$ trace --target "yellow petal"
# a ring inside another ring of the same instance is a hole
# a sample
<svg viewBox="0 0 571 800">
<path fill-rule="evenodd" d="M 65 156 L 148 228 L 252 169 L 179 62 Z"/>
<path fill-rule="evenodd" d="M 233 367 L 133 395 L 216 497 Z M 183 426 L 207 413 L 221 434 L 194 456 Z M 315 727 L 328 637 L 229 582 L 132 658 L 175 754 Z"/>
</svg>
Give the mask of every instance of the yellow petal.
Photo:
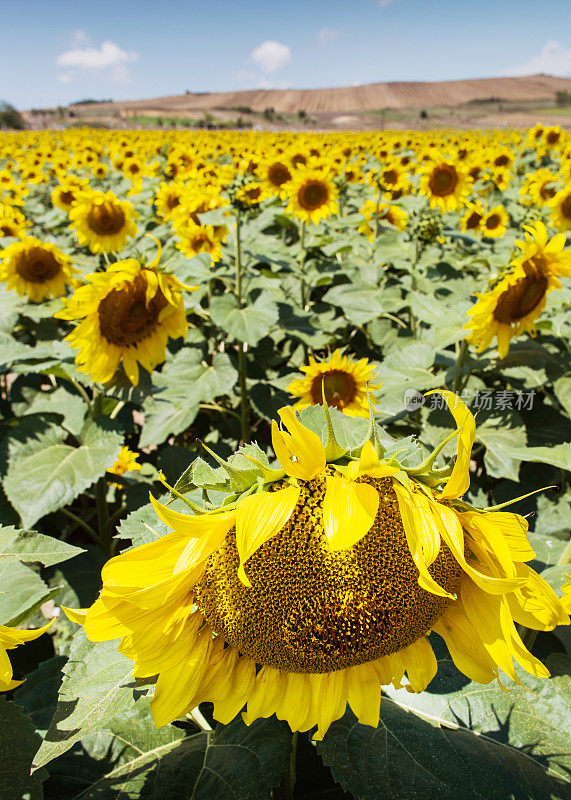
<svg viewBox="0 0 571 800">
<path fill-rule="evenodd" d="M 341 717 L 345 711 L 347 702 L 346 670 L 338 670 L 333 672 L 320 674 L 311 674 L 310 678 L 317 716 L 318 729 L 313 738 L 317 741 L 321 741 L 332 723 Z"/>
<path fill-rule="evenodd" d="M 407 690 L 417 693 L 424 691 L 436 674 L 437 670 L 437 662 L 432 648 L 427 638 L 423 637 L 402 650 L 401 652 L 409 682 Z"/>
<path fill-rule="evenodd" d="M 311 702 L 311 698 L 310 675 L 305 673 L 293 673 L 281 671 L 281 677 L 283 693 L 279 700 L 276 712 L 277 718 L 288 722 L 292 731 L 298 731 L 305 721 L 307 716 L 307 709 Z"/>
<path fill-rule="evenodd" d="M 238 573 L 240 579 L 247 587 L 251 585 L 244 571 L 244 564 L 256 551 L 262 544 L 276 535 L 286 523 L 296 507 L 300 493 L 300 488 L 292 486 L 275 492 L 263 492 L 246 497 L 239 502 L 236 509 L 236 541 L 240 562 Z"/>
<path fill-rule="evenodd" d="M 278 411 L 281 419 L 289 432 L 280 431 L 275 421 L 272 422 L 272 442 L 276 456 L 281 466 L 288 475 L 304 480 L 311 480 L 323 472 L 326 464 L 325 450 L 319 436 L 305 427 L 298 419 L 292 407 L 285 407 Z"/>
<path fill-rule="evenodd" d="M 271 716 L 276 712 L 279 702 L 285 691 L 285 686 L 282 685 L 282 674 L 280 670 L 272 667 L 263 666 L 256 676 L 254 686 L 248 701 L 247 710 L 244 716 L 244 720 L 247 725 L 251 724 L 256 718 L 266 718 Z"/>
<path fill-rule="evenodd" d="M 89 609 L 72 609 L 62 606 L 61 607 L 68 618 L 72 621 L 78 624 L 83 625 L 87 614 Z"/>
<path fill-rule="evenodd" d="M 423 589 L 439 596 L 454 599 L 454 596 L 443 588 L 433 579 L 428 570 L 425 552 L 432 554 L 434 550 L 434 530 L 426 526 L 426 517 L 420 513 L 415 502 L 417 498 L 406 488 L 397 481 L 393 481 L 393 487 L 396 493 L 407 542 L 413 560 L 419 571 L 418 583 Z"/>
<path fill-rule="evenodd" d="M 471 680 L 482 684 L 486 684 L 492 681 L 498 674 L 496 664 L 482 644 L 476 631 L 467 618 L 461 606 L 455 604 L 450 606 L 433 626 L 433 630 L 444 639 L 456 667 Z"/>
<path fill-rule="evenodd" d="M 354 481 L 357 477 L 364 475 L 377 478 L 389 477 L 394 475 L 401 470 L 400 465 L 394 465 L 388 462 L 381 462 L 375 449 L 371 441 L 369 439 L 363 447 L 358 461 L 352 461 L 347 466 L 347 477 Z"/>
<path fill-rule="evenodd" d="M 461 497 L 468 489 L 470 484 L 469 465 L 476 429 L 474 417 L 463 401 L 452 392 L 443 390 L 434 390 L 426 393 L 430 395 L 438 391 L 444 399 L 456 422 L 458 433 L 458 443 L 456 461 L 451 475 L 442 490 L 441 497 L 449 499 Z"/>
<path fill-rule="evenodd" d="M 158 516 L 165 524 L 174 529 L 177 533 L 182 534 L 190 538 L 199 538 L 210 533 L 217 534 L 219 529 L 225 529 L 226 534 L 235 524 L 235 510 L 212 514 L 187 514 L 176 511 L 162 504 L 150 494 L 150 500 Z"/>
<path fill-rule="evenodd" d="M 160 727 L 186 714 L 189 709 L 189 702 L 193 697 L 208 668 L 212 644 L 212 633 L 208 626 L 199 633 L 196 641 L 186 656 L 175 667 L 160 674 L 156 685 L 155 694 L 150 704 L 156 728 Z"/>
<path fill-rule="evenodd" d="M 512 560 L 516 562 L 525 562 L 533 559 L 536 555 L 529 542 L 526 533 L 528 529 L 528 524 L 526 519 L 520 515 L 512 512 L 501 512 L 485 512 L 485 518 L 489 520 L 503 536 L 509 549 Z"/>
<path fill-rule="evenodd" d="M 214 704 L 213 715 L 215 719 L 223 724 L 228 724 L 240 711 L 248 700 L 254 685 L 256 670 L 255 662 L 246 656 L 237 657 L 231 672 L 231 681 L 225 696 L 220 696 L 219 690 L 213 700 Z"/>
<path fill-rule="evenodd" d="M 552 630 L 558 625 L 569 625 L 569 617 L 555 591 L 531 568 L 525 564 L 517 564 L 518 575 L 526 578 L 525 585 L 506 596 L 513 619 L 517 623 L 533 630 Z"/>
<path fill-rule="evenodd" d="M 348 702 L 359 723 L 377 728 L 379 720 L 381 697 L 381 684 L 376 669 L 368 663 L 349 668 L 346 672 Z"/>
<path fill-rule="evenodd" d="M 368 484 L 348 481 L 343 478 L 328 475 L 326 479 L 326 491 L 323 503 L 323 524 L 326 538 L 331 549 L 336 550 L 349 549 L 366 535 L 373 525 L 379 507 L 379 496 L 376 488 Z"/>
</svg>

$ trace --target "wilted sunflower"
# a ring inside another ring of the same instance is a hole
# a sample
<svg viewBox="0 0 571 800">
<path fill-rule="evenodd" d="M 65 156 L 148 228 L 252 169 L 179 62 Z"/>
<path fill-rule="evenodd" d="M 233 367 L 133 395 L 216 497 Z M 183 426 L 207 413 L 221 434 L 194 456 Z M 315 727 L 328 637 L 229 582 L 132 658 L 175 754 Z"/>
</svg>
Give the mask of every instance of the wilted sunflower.
<svg viewBox="0 0 571 800">
<path fill-rule="evenodd" d="M 553 226 L 561 231 L 566 231 L 571 230 L 571 187 L 567 186 L 555 194 L 553 198 L 548 201 L 547 206 L 551 209 L 550 220 Z"/>
<path fill-rule="evenodd" d="M 67 300 L 65 308 L 54 316 L 66 320 L 82 320 L 66 338 L 72 347 L 80 349 L 75 359 L 79 370 L 90 375 L 93 381 L 105 383 L 112 379 L 121 361 L 126 374 L 132 384 L 137 385 L 139 381 L 139 364 L 150 372 L 164 360 L 167 341 L 184 335 L 188 327 L 180 290 L 192 291 L 194 287 L 185 286 L 175 276 L 156 270 L 160 256 L 160 249 L 154 261 L 146 267 L 132 258 L 113 263 L 105 272 L 98 272 L 86 276 L 87 284 L 77 289 L 72 297 Z"/>
<path fill-rule="evenodd" d="M 24 236 L 21 240 L 11 244 L 0 253 L 0 281 L 7 281 L 7 289 L 14 289 L 21 296 L 27 295 L 30 301 L 39 303 L 47 299 L 65 295 L 67 287 L 76 284 L 74 276 L 77 271 L 72 265 L 70 257 L 61 252 L 54 244 L 43 242 L 33 237 Z"/>
<path fill-rule="evenodd" d="M 509 219 L 507 212 L 503 206 L 499 205 L 491 209 L 488 213 L 484 215 L 480 222 L 480 229 L 484 236 L 488 238 L 500 238 L 504 236 L 506 232 Z"/>
<path fill-rule="evenodd" d="M 241 479 L 232 463 L 222 462 L 234 476 L 225 505 L 185 514 L 151 499 L 159 517 L 174 532 L 111 559 L 102 570 L 103 589 L 97 602 L 87 611 L 68 611 L 68 617 L 84 623 L 86 636 L 94 641 L 123 637 L 118 650 L 134 661 L 134 676 L 144 678 L 159 675 L 151 705 L 157 727 L 188 713 L 202 702 L 214 702 L 214 718 L 228 724 L 246 704 L 245 723 L 275 714 L 294 730 L 307 731 L 317 725 L 318 740 L 349 704 L 361 724 L 378 725 L 382 684 L 422 692 L 437 672 L 437 662 L 427 635 L 434 630 L 445 639 L 455 665 L 470 679 L 485 684 L 499 677 L 499 668 L 519 684 L 513 659 L 534 676 L 548 677 L 548 669 L 526 649 L 513 622 L 544 631 L 570 621 L 555 593 L 525 562 L 535 557 L 526 537 L 527 521 L 516 513 L 477 510 L 459 499 L 469 486 L 469 459 L 475 435 L 475 420 L 463 402 L 450 392 L 442 393 L 457 423 L 458 448 L 455 466 L 433 472 L 432 462 L 444 443 L 419 466 L 406 468 L 404 452 L 393 439 L 393 458 L 389 458 L 373 422 L 368 439 L 348 453 L 337 442 L 332 427 L 343 419 L 333 411 L 308 409 L 306 419 L 330 431 L 326 444 L 287 407 L 279 412 L 287 433 L 273 423 L 272 438 L 279 468 L 271 469 L 259 448 L 244 449 L 238 458 L 252 462 L 251 479 Z M 357 420 L 346 422 L 356 434 Z"/>
<path fill-rule="evenodd" d="M 420 171 L 422 176 L 419 189 L 420 193 L 428 197 L 431 209 L 437 207 L 443 212 L 456 210 L 463 204 L 463 200 L 469 189 L 469 181 L 463 167 L 451 160 L 439 159 L 422 167 Z"/>
<path fill-rule="evenodd" d="M 511 339 L 525 331 L 534 336 L 536 332 L 534 324 L 544 308 L 547 294 L 554 289 L 562 288 L 558 276 L 571 276 L 571 250 L 565 250 L 565 236 L 559 233 L 549 241 L 544 223 L 537 222 L 533 225 L 525 226 L 525 242 L 515 241 L 523 253 L 511 262 L 513 269 L 490 290 L 484 293 L 476 293 L 479 299 L 467 314 L 472 318 L 464 327 L 471 331 L 466 340 L 478 348 L 477 353 L 485 350 L 496 336 L 500 358 L 504 358 L 508 352 Z"/>
<path fill-rule="evenodd" d="M 322 171 L 300 167 L 295 172 L 291 180 L 285 187 L 288 204 L 286 211 L 304 222 L 312 222 L 317 224 L 320 220 L 338 212 L 337 196 L 338 190 L 328 174 Z"/>
<path fill-rule="evenodd" d="M 138 215 L 129 201 L 119 199 L 111 192 L 87 191 L 79 194 L 75 203 L 69 211 L 70 226 L 75 230 L 79 244 L 88 246 L 92 253 L 113 253 L 121 251 L 124 247 L 128 238 L 136 236 L 138 231 L 134 219 Z"/>
<path fill-rule="evenodd" d="M 338 348 L 327 360 L 319 362 L 310 356 L 309 365 L 300 368 L 306 377 L 293 380 L 286 389 L 293 395 L 300 398 L 293 408 L 300 410 L 311 405 L 322 405 L 324 393 L 326 403 L 351 416 L 369 417 L 369 409 L 367 394 L 367 386 L 371 392 L 379 389 L 382 384 L 370 384 L 376 368 L 365 358 L 356 361 L 349 356 L 343 355 Z M 371 397 L 371 403 L 376 404 L 376 400 Z"/>
<path fill-rule="evenodd" d="M 0 691 L 9 691 L 20 685 L 22 681 L 13 680 L 13 672 L 11 663 L 6 650 L 13 649 L 20 645 L 38 638 L 50 627 L 51 622 L 39 629 L 33 630 L 23 630 L 0 625 Z"/>
</svg>

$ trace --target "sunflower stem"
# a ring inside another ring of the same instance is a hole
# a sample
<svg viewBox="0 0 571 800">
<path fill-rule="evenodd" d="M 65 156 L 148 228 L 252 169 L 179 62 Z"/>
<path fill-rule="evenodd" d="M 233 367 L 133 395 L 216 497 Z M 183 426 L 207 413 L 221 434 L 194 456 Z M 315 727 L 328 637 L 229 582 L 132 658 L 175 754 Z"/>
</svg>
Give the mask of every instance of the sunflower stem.
<svg viewBox="0 0 571 800">
<path fill-rule="evenodd" d="M 287 769 L 283 774 L 281 783 L 274 795 L 275 800 L 294 800 L 294 794 L 296 779 L 296 756 L 298 737 L 298 731 L 292 733 L 292 749 L 289 756 Z"/>
<path fill-rule="evenodd" d="M 303 310 L 307 310 L 309 304 L 309 300 L 308 296 L 304 270 L 306 254 L 305 243 L 305 231 L 306 227 L 304 221 L 301 221 L 299 228 L 299 257 L 300 281 L 301 303 Z"/>
<path fill-rule="evenodd" d="M 463 386 L 463 382 L 464 372 L 463 368 L 466 355 L 468 351 L 468 343 L 466 339 L 463 339 L 461 347 L 456 362 L 456 366 L 458 370 L 454 383 L 454 391 L 457 395 L 462 390 Z"/>
<path fill-rule="evenodd" d="M 108 508 L 106 497 L 107 491 L 107 485 L 105 477 L 97 479 L 96 488 L 96 503 L 100 545 L 105 554 L 110 557 L 112 554 L 112 537 L 110 534 L 110 530 Z"/>
<path fill-rule="evenodd" d="M 240 416 L 241 440 L 244 444 L 250 441 L 249 413 L 249 403 L 247 391 L 247 363 L 244 342 L 238 342 L 238 364 L 240 395 Z M 244 306 L 242 292 L 242 264 L 241 241 L 241 220 L 240 211 L 236 209 L 235 266 L 236 270 L 235 293 L 237 304 L 240 311 Z"/>
<path fill-rule="evenodd" d="M 86 531 L 94 542 L 100 546 L 101 544 L 99 537 L 93 528 L 79 516 L 64 507 L 60 509 L 62 513 L 75 523 L 76 527 L 80 527 Z"/>
</svg>

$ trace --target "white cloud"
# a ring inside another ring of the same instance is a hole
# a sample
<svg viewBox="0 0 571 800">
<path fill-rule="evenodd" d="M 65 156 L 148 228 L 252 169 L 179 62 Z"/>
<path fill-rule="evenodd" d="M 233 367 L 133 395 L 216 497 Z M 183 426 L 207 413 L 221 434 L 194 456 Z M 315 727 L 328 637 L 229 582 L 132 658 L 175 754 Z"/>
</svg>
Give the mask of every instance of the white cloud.
<svg viewBox="0 0 571 800">
<path fill-rule="evenodd" d="M 125 51 L 112 41 L 106 39 L 99 48 L 91 47 L 76 47 L 60 54 L 56 60 L 56 64 L 61 67 L 67 67 L 66 71 L 59 75 L 60 82 L 69 83 L 79 76 L 88 74 L 101 76 L 115 83 L 127 83 L 130 79 L 128 64 L 134 62 L 138 59 L 138 53 Z M 77 31 L 73 33 L 76 40 L 87 41 L 87 34 L 82 31 Z"/>
<path fill-rule="evenodd" d="M 264 72 L 269 73 L 279 70 L 286 66 L 291 60 L 291 50 L 288 46 L 272 40 L 265 41 L 251 53 L 251 58 Z"/>
<path fill-rule="evenodd" d="M 332 42 L 336 40 L 340 35 L 340 31 L 326 27 L 318 31 L 317 38 L 320 44 L 327 44 Z"/>
<path fill-rule="evenodd" d="M 553 40 L 549 40 L 544 46 L 540 54 L 532 57 L 525 63 L 508 69 L 502 72 L 503 75 L 510 76 L 515 76 L 530 75 L 540 73 L 544 73 L 563 76 L 571 75 L 571 49 L 565 48 L 559 41 Z"/>
<path fill-rule="evenodd" d="M 89 47 L 72 49 L 62 54 L 57 58 L 56 62 L 57 66 L 76 67 L 87 69 L 103 69 L 125 63 L 136 61 L 139 55 L 134 52 L 126 52 L 113 42 L 107 40 L 98 48 Z"/>
</svg>

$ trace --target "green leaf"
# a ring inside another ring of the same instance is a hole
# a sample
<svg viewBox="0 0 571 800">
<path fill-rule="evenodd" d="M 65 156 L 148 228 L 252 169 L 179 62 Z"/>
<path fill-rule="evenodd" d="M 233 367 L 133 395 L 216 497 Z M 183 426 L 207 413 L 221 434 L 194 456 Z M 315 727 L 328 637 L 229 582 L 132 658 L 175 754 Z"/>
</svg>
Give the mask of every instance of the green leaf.
<svg viewBox="0 0 571 800">
<path fill-rule="evenodd" d="M 278 307 L 269 292 L 262 292 L 255 301 L 244 308 L 240 309 L 234 296 L 229 294 L 215 297 L 211 300 L 210 312 L 213 322 L 235 340 L 254 346 L 263 338 L 278 321 Z"/>
<path fill-rule="evenodd" d="M 40 663 L 37 669 L 27 675 L 26 679 L 15 691 L 14 697 L 17 703 L 23 707 L 33 722 L 35 727 L 43 736 L 47 730 L 54 715 L 57 704 L 58 691 L 62 681 L 62 671 L 66 661 L 65 656 L 55 656 Z"/>
<path fill-rule="evenodd" d="M 0 697 L 0 795 L 3 800 L 42 800 L 43 796 L 42 783 L 46 776 L 45 770 L 31 774 L 32 759 L 41 741 L 40 736 L 36 732 L 32 723 L 19 706 Z"/>
<path fill-rule="evenodd" d="M 513 446 L 506 443 L 502 445 L 502 449 L 507 456 L 524 461 L 549 464 L 565 470 L 571 470 L 571 443 L 565 443 L 554 445 L 550 447 L 535 447 Z"/>
<path fill-rule="evenodd" d="M 27 414 L 50 413 L 59 415 L 63 417 L 63 423 L 66 429 L 78 436 L 84 424 L 84 420 L 87 410 L 87 406 L 81 396 L 71 393 L 62 387 L 50 393 L 44 392 L 38 392 L 24 413 Z"/>
<path fill-rule="evenodd" d="M 478 735 L 465 728 L 456 729 L 456 722 L 438 727 L 438 720 L 426 721 L 388 699 L 383 699 L 378 729 L 357 724 L 355 716 L 350 712 L 331 726 L 323 741 L 316 746 L 325 763 L 330 766 L 334 777 L 357 800 L 377 800 L 384 797 L 393 800 L 459 800 L 564 800 L 568 786 L 564 777 L 551 773 L 531 751 L 510 746 L 488 733 Z"/>
<path fill-rule="evenodd" d="M 80 794 L 75 800 L 116 800 L 121 797 L 143 800 L 221 800 L 268 800 L 272 787 L 279 784 L 291 747 L 291 732 L 286 724 L 275 719 L 259 719 L 247 728 L 239 717 L 226 726 L 217 728 L 209 743 L 206 734 L 197 734 L 179 741 L 170 742 L 143 753 L 107 775 Z"/>
<path fill-rule="evenodd" d="M 82 549 L 35 531 L 17 530 L 11 526 L 7 528 L 0 528 L 0 560 L 5 559 L 27 562 L 38 562 L 47 567 L 67 560 L 81 553 Z"/>
<path fill-rule="evenodd" d="M 83 491 L 95 482 L 114 463 L 123 441 L 122 435 L 113 429 L 107 421 L 88 420 L 81 433 L 82 444 L 77 448 L 66 444 L 67 432 L 56 423 L 52 415 L 32 415 L 22 419 L 3 441 L 4 456 L 8 465 L 4 482 L 4 487 L 7 497 L 20 515 L 24 526 L 28 527 L 42 517 L 70 503 Z"/>
<path fill-rule="evenodd" d="M 486 449 L 484 456 L 484 461 L 487 472 L 490 476 L 498 478 L 506 478 L 518 482 L 520 459 L 509 455 L 505 449 L 513 446 L 525 448 L 527 441 L 525 429 L 522 425 L 517 426 L 516 421 L 511 419 L 500 419 L 488 418 L 481 424 L 477 425 L 476 432 L 476 440 L 485 445 Z"/>
<path fill-rule="evenodd" d="M 557 398 L 565 410 L 568 416 L 571 417 L 571 377 L 562 377 L 553 384 L 554 391 Z"/>
<path fill-rule="evenodd" d="M 570 710 L 571 676 L 566 676 L 539 680 L 519 669 L 523 687 L 506 680 L 510 691 L 504 691 L 496 681 L 486 685 L 470 682 L 455 667 L 449 656 L 439 659 L 438 672 L 426 691 L 416 695 L 403 690 L 387 689 L 387 694 L 400 705 L 444 725 L 460 725 L 526 753 L 527 757 L 564 779 L 567 770 L 571 767 L 571 756 L 568 752 L 566 729 Z M 440 648 L 440 639 L 435 639 L 435 647 Z"/>
<path fill-rule="evenodd" d="M 10 559 L 0 559 L 0 624 L 15 626 L 19 624 L 29 617 L 44 603 L 57 594 L 58 589 L 50 590 L 35 572 L 17 561 Z"/>
<path fill-rule="evenodd" d="M 126 711 L 134 704 L 133 691 L 133 663 L 117 651 L 117 641 L 95 643 L 89 642 L 81 628 L 74 637 L 68 661 L 64 669 L 64 675 L 55 714 L 34 762 L 36 767 L 43 766 L 68 750 L 84 736 L 101 730 L 118 714 Z"/>
</svg>

